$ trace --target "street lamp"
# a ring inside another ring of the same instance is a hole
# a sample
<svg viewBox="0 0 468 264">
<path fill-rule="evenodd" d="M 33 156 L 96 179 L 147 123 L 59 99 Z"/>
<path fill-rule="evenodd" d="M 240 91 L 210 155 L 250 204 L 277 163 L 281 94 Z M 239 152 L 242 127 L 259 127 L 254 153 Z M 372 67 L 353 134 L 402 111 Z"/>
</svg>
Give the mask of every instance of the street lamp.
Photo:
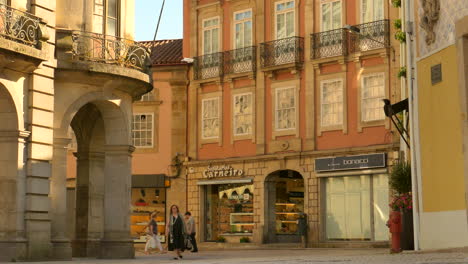
<svg viewBox="0 0 468 264">
<path fill-rule="evenodd" d="M 392 51 L 394 56 L 393 57 L 393 61 L 395 61 L 395 51 L 394 47 L 389 44 L 379 40 L 373 38 L 368 35 L 363 34 L 361 33 L 361 29 L 358 27 L 346 24 L 344 27 L 348 32 L 359 35 L 360 36 L 366 38 L 382 45 L 386 48 L 390 48 Z"/>
</svg>

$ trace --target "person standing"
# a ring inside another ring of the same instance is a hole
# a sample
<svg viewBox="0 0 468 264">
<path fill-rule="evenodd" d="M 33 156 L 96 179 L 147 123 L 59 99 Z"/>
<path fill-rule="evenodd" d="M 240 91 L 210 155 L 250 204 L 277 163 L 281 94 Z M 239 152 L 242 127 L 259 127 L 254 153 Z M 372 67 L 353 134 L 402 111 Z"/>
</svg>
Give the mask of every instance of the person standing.
<svg viewBox="0 0 468 264">
<path fill-rule="evenodd" d="M 145 254 L 149 256 L 149 249 L 152 248 L 158 248 L 161 254 L 165 253 L 165 252 L 158 237 L 156 216 L 157 218 L 157 212 L 153 212 L 150 216 L 150 221 L 148 225 L 147 241 L 145 247 Z"/>
<path fill-rule="evenodd" d="M 298 227 L 298 232 L 301 237 L 301 243 L 303 248 L 306 248 L 307 246 L 307 219 L 306 214 L 302 213 L 301 212 L 297 221 Z"/>
<path fill-rule="evenodd" d="M 174 251 L 175 255 L 174 259 L 176 260 L 184 258 L 181 254 L 185 248 L 185 237 L 186 231 L 185 222 L 182 215 L 180 213 L 179 209 L 177 205 L 172 205 L 170 209 L 170 215 L 169 220 L 166 226 L 166 232 L 168 235 L 169 245 L 168 247 L 169 251 Z"/>
<path fill-rule="evenodd" d="M 190 212 L 186 212 L 185 215 L 187 232 L 188 238 L 190 241 L 192 245 L 192 251 L 190 251 L 194 253 L 198 252 L 198 250 L 195 235 L 196 237 L 196 230 L 195 221 Z"/>
</svg>

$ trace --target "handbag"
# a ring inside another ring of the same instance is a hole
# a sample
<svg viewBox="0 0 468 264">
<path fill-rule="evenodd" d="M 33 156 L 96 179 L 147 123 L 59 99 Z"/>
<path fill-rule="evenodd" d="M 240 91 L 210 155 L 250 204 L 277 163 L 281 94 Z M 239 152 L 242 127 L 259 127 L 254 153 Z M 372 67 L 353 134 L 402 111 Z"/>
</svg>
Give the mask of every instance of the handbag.
<svg viewBox="0 0 468 264">
<path fill-rule="evenodd" d="M 149 242 L 149 247 L 152 248 L 156 248 L 156 241 L 154 237 L 154 235 L 147 235 L 147 238 Z"/>
<path fill-rule="evenodd" d="M 191 250 L 192 248 L 192 244 L 191 240 L 189 236 L 186 236 L 185 239 L 185 247 L 187 250 Z"/>
</svg>

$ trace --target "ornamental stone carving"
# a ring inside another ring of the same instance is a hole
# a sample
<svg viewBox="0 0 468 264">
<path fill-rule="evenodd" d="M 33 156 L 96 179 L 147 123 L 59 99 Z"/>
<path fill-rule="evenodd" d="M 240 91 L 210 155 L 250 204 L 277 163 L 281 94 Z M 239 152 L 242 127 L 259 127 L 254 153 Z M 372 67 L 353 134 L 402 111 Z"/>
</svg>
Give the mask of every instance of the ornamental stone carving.
<svg viewBox="0 0 468 264">
<path fill-rule="evenodd" d="M 436 34 L 434 31 L 434 27 L 438 20 L 439 20 L 440 10 L 440 0 L 421 0 L 421 5 L 423 9 L 424 12 L 421 18 L 420 24 L 421 28 L 425 30 L 426 34 L 426 43 L 428 46 L 434 43 L 436 38 Z"/>
</svg>

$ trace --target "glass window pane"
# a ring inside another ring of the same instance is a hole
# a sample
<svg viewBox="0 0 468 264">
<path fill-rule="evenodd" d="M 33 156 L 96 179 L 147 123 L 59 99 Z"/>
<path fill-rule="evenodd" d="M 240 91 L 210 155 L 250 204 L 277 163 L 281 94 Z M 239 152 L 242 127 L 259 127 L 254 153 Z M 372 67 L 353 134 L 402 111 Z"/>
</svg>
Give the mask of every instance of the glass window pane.
<svg viewBox="0 0 468 264">
<path fill-rule="evenodd" d="M 100 34 L 104 33 L 103 32 L 103 18 L 102 16 L 94 15 L 93 18 L 93 32 Z"/>
<path fill-rule="evenodd" d="M 331 30 L 331 9 L 330 11 L 331 5 L 328 3 L 324 4 L 322 4 L 322 31 L 326 31 Z"/>
<path fill-rule="evenodd" d="M 219 32 L 218 28 L 216 28 L 212 30 L 212 52 L 219 52 Z"/>
<path fill-rule="evenodd" d="M 294 22 L 294 12 L 288 12 L 286 15 L 286 37 L 291 37 L 295 35 L 294 28 L 295 27 Z"/>
<path fill-rule="evenodd" d="M 108 12 L 107 10 L 108 16 L 115 18 L 117 18 L 117 9 L 118 11 L 117 4 L 117 0 L 108 0 Z"/>
<path fill-rule="evenodd" d="M 285 15 L 283 14 L 278 14 L 276 18 L 276 27 L 277 31 L 276 33 L 277 39 L 281 39 L 286 37 L 285 20 Z"/>
<path fill-rule="evenodd" d="M 252 21 L 247 21 L 244 25 L 244 32 L 245 30 L 244 39 L 244 47 L 253 45 L 252 44 Z"/>
<path fill-rule="evenodd" d="M 106 34 L 108 35 L 115 36 L 117 35 L 117 21 L 115 19 L 109 18 L 108 17 L 107 24 L 107 30 Z"/>
<path fill-rule="evenodd" d="M 341 11 L 341 1 L 337 1 L 332 3 L 333 23 L 333 28 L 331 29 L 336 29 L 341 28 L 341 23 L 342 25 L 341 18 L 342 18 Z"/>
</svg>

